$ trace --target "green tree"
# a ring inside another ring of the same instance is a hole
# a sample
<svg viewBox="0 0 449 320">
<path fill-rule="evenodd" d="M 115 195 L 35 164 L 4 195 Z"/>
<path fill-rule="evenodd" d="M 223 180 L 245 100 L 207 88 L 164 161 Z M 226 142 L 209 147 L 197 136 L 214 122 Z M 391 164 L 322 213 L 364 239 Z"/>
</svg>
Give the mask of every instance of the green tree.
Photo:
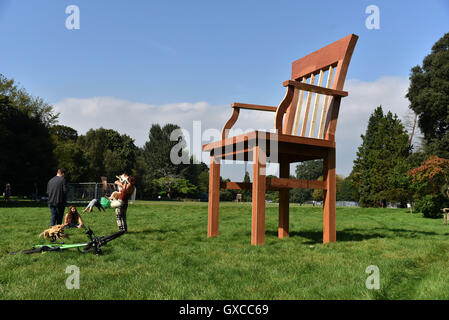
<svg viewBox="0 0 449 320">
<path fill-rule="evenodd" d="M 84 153 L 78 145 L 74 142 L 70 141 L 56 143 L 53 153 L 57 164 L 57 168 L 62 167 L 66 169 L 66 176 L 68 181 L 73 182 L 84 182 L 89 180 L 89 170 L 88 161 Z"/>
<path fill-rule="evenodd" d="M 240 192 L 242 195 L 242 201 L 246 202 L 251 201 L 252 201 L 252 191 L 250 190 L 243 190 Z M 245 183 L 251 183 L 251 181 L 250 176 L 248 171 L 245 171 L 245 173 L 243 181 Z M 234 198 L 235 200 L 235 197 Z"/>
<path fill-rule="evenodd" d="M 47 128 L 57 123 L 58 114 L 54 112 L 53 107 L 47 103 L 41 98 L 32 96 L 23 88 L 19 88 L 13 79 L 7 79 L 4 75 L 0 74 L 0 95 L 7 96 L 11 106 L 15 107 L 25 113 L 28 117 L 37 119 L 41 123 Z"/>
<path fill-rule="evenodd" d="M 78 145 L 85 153 L 89 162 L 89 178 L 98 180 L 100 176 L 105 176 L 109 179 L 115 179 L 115 176 L 125 172 L 132 174 L 136 166 L 136 162 L 137 148 L 134 144 L 134 140 L 125 134 L 121 135 L 116 130 L 100 128 L 98 129 L 91 129 L 84 135 L 79 136 L 77 140 Z"/>
<path fill-rule="evenodd" d="M 312 160 L 310 161 L 306 161 L 299 163 L 296 167 L 296 175 L 297 179 L 312 180 L 316 180 L 321 176 L 323 175 L 323 160 Z"/>
<path fill-rule="evenodd" d="M 336 196 L 338 200 L 339 196 L 342 186 L 344 179 L 345 178 L 340 175 L 336 175 Z M 319 189 L 315 189 L 313 192 L 312 196 L 313 200 L 318 201 L 323 201 L 323 190 Z M 323 177 L 321 176 L 316 180 L 321 181 L 323 181 Z"/>
<path fill-rule="evenodd" d="M 196 186 L 192 185 L 188 180 L 180 178 L 170 175 L 157 179 L 153 180 L 153 184 L 154 183 L 158 191 L 159 195 L 166 197 L 169 199 L 173 199 L 177 197 L 183 196 L 187 196 L 187 195 L 196 193 Z"/>
<path fill-rule="evenodd" d="M 353 170 L 350 176 L 352 181 L 363 204 L 367 196 L 371 193 L 372 185 L 368 179 L 370 171 L 374 164 L 373 163 L 374 159 L 370 156 L 370 150 L 376 147 L 374 145 L 375 136 L 378 130 L 379 124 L 383 118 L 383 111 L 381 107 L 377 107 L 370 116 L 367 128 L 365 135 L 361 135 L 362 143 L 357 152 L 357 157 L 354 161 Z"/>
<path fill-rule="evenodd" d="M 399 202 L 404 209 L 410 201 L 412 204 L 414 197 L 414 191 L 411 179 L 408 175 L 408 173 L 411 168 L 411 163 L 408 158 L 400 158 L 395 165 L 392 170 L 388 177 L 389 193 L 389 198 L 394 201 Z"/>
<path fill-rule="evenodd" d="M 206 164 L 202 162 L 198 164 L 194 163 L 193 157 L 191 157 L 190 163 L 183 165 L 183 169 L 179 172 L 181 177 L 188 180 L 191 184 L 197 186 L 197 194 L 193 196 L 195 196 L 195 198 L 199 198 L 201 193 L 207 192 L 208 186 L 208 174 L 209 170 Z"/>
<path fill-rule="evenodd" d="M 347 177 L 342 181 L 340 190 L 339 191 L 336 196 L 338 202 L 339 201 L 358 201 L 359 197 L 357 191 L 352 182 L 350 177 Z"/>
<path fill-rule="evenodd" d="M 241 190 L 225 189 L 220 189 L 219 198 L 220 196 L 220 201 L 235 201 L 237 193 L 241 193 Z M 220 182 L 229 182 L 232 181 L 228 178 L 223 180 L 223 179 L 220 175 Z"/>
<path fill-rule="evenodd" d="M 198 179 L 198 187 L 200 192 L 203 193 L 208 193 L 209 185 L 209 171 L 208 169 L 206 170 L 201 172 Z"/>
<path fill-rule="evenodd" d="M 312 160 L 310 161 L 306 161 L 299 163 L 296 167 L 296 179 L 309 180 L 316 180 L 323 175 L 323 160 Z M 289 196 L 291 202 L 302 203 L 313 199 L 313 189 L 291 189 L 290 192 L 290 198 Z"/>
<path fill-rule="evenodd" d="M 62 167 L 66 169 L 66 178 L 71 182 L 83 182 L 89 180 L 88 173 L 89 175 L 89 164 L 86 156 L 82 149 L 77 145 L 78 134 L 76 130 L 68 126 L 56 125 L 50 128 L 51 137 L 55 147 L 53 152 L 58 168 Z"/>
<path fill-rule="evenodd" d="M 407 171 L 404 167 L 406 160 L 410 153 L 410 147 L 408 143 L 408 135 L 397 116 L 389 112 L 385 116 L 381 106 L 378 106 L 370 116 L 367 129 L 365 135 L 362 135 L 362 143 L 358 150 L 351 176 L 360 197 L 359 201 L 362 206 L 376 206 L 382 203 L 385 205 L 387 201 L 402 201 L 400 195 L 408 191 L 401 188 L 394 177 L 395 174 L 405 176 Z"/>
<path fill-rule="evenodd" d="M 425 57 L 421 66 L 416 66 L 411 69 L 410 84 L 407 95 L 406 95 L 410 102 L 410 107 L 418 116 L 418 125 L 424 136 L 425 145 L 425 149 L 428 155 L 437 155 L 445 158 L 449 158 L 449 32 L 442 37 L 433 46 L 430 54 Z"/>
<path fill-rule="evenodd" d="M 136 156 L 136 163 L 134 171 L 134 175 L 138 178 L 138 185 L 136 197 L 140 199 L 155 199 L 157 196 L 157 192 L 152 182 L 153 178 L 148 169 L 143 154 L 143 148 L 138 148 Z"/>
<path fill-rule="evenodd" d="M 441 209 L 449 205 L 449 159 L 441 158 L 437 156 L 431 156 L 418 167 L 411 170 L 408 175 L 412 179 L 414 189 L 416 193 L 416 211 L 423 213 L 425 217 L 436 218 L 440 217 L 442 214 Z"/>
<path fill-rule="evenodd" d="M 180 129 L 180 127 L 174 124 L 167 124 L 162 127 L 158 124 L 153 124 L 149 131 L 149 139 L 145 144 L 143 148 L 143 154 L 147 167 L 148 173 L 155 179 L 169 175 L 178 175 L 184 167 L 183 165 L 173 163 L 170 156 L 172 150 L 177 144 L 181 142 L 182 137 L 176 141 L 171 141 L 170 136 L 174 130 Z M 181 148 L 180 153 L 185 153 L 184 148 Z"/>
<path fill-rule="evenodd" d="M 37 183 L 39 190 L 44 190 L 48 179 L 56 173 L 56 162 L 53 155 L 54 144 L 51 139 L 49 131 L 45 124 L 40 118 L 31 116 L 22 108 L 18 108 L 11 102 L 7 96 L 0 94 L 0 151 L 0 181 L 11 183 L 15 194 L 24 195 L 30 195 L 33 190 L 34 183 Z"/>
<path fill-rule="evenodd" d="M 50 128 L 50 132 L 52 136 L 62 142 L 65 141 L 69 141 L 76 142 L 78 137 L 78 132 L 74 129 L 70 127 L 62 125 L 55 125 Z"/>
</svg>

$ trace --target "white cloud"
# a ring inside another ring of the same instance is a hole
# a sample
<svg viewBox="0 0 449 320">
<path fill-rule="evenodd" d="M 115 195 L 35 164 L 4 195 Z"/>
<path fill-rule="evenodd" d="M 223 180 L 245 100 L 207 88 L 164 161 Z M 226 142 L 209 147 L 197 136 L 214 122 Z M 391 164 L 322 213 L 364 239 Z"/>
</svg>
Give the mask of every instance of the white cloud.
<svg viewBox="0 0 449 320">
<path fill-rule="evenodd" d="M 336 135 L 337 149 L 337 172 L 346 176 L 349 174 L 352 169 L 353 161 L 356 157 L 356 152 L 362 141 L 360 135 L 365 133 L 369 117 L 376 107 L 381 105 L 385 114 L 389 111 L 398 116 L 402 121 L 409 110 L 409 100 L 405 97 L 409 84 L 409 80 L 405 78 L 395 77 L 383 77 L 373 82 L 367 82 L 356 80 L 350 80 L 346 82 L 345 89 L 349 93 L 348 97 L 342 99 L 339 116 Z"/>
<path fill-rule="evenodd" d="M 220 131 L 232 112 L 231 106 L 213 106 L 206 102 L 199 102 L 193 103 L 185 102 L 160 105 L 154 105 L 129 101 L 112 97 L 95 97 L 91 98 L 67 98 L 55 103 L 55 111 L 60 112 L 59 123 L 69 126 L 77 130 L 79 134 L 83 134 L 92 128 L 111 128 L 121 133 L 125 133 L 135 139 L 136 145 L 142 146 L 148 139 L 148 132 L 152 123 L 158 123 L 162 125 L 169 123 L 173 123 L 192 132 L 192 125 L 194 121 L 201 121 L 201 128 L 203 132 L 207 129 L 215 129 Z M 273 127 L 273 113 L 253 112 L 242 110 L 238 121 L 234 127 L 246 130 L 251 128 L 264 129 L 268 130 Z"/>
<path fill-rule="evenodd" d="M 55 110 L 60 113 L 59 123 L 69 126 L 77 130 L 82 135 L 91 128 L 111 128 L 121 133 L 125 133 L 135 139 L 136 145 L 141 146 L 147 141 L 149 129 L 153 123 L 165 124 L 173 123 L 192 132 L 192 121 L 201 121 L 201 131 L 212 128 L 220 131 L 232 112 L 230 105 L 213 106 L 206 102 L 183 102 L 158 105 L 129 101 L 113 97 L 93 97 L 91 98 L 67 98 L 55 103 Z M 366 82 L 355 80 L 346 81 L 345 89 L 350 95 L 342 100 L 336 137 L 337 145 L 337 172 L 346 176 L 350 173 L 357 149 L 361 142 L 360 135 L 364 133 L 369 116 L 376 107 L 382 104 L 384 111 L 390 110 L 402 119 L 408 110 L 408 101 L 405 96 L 409 84 L 408 79 L 395 77 L 384 77 L 372 82 Z M 250 129 L 273 129 L 274 113 L 242 110 L 235 127 L 245 130 Z M 238 165 L 236 169 L 223 168 L 222 176 L 243 180 L 243 167 Z"/>
<path fill-rule="evenodd" d="M 214 107 L 205 102 L 189 103 L 176 103 L 160 105 L 154 105 L 129 101 L 112 97 L 94 97 L 92 98 L 68 98 L 55 103 L 55 110 L 61 113 L 59 119 L 59 123 L 65 125 L 70 126 L 77 130 L 79 134 L 83 134 L 92 128 L 111 128 L 121 133 L 125 133 L 134 138 L 137 145 L 142 146 L 148 138 L 148 133 L 152 123 L 158 123 L 162 125 L 168 123 L 174 123 L 186 128 L 191 128 L 193 120 L 200 120 L 213 124 L 224 123 L 226 114 L 222 108 Z"/>
</svg>

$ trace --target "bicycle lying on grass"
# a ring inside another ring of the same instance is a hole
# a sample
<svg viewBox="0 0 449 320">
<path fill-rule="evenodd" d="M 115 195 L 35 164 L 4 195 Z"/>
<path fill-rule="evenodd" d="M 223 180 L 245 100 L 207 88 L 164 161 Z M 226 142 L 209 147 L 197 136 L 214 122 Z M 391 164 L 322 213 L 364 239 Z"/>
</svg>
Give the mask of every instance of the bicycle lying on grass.
<svg viewBox="0 0 449 320">
<path fill-rule="evenodd" d="M 60 251 L 73 248 L 77 248 L 79 252 L 84 253 L 91 252 L 95 254 L 102 254 L 101 247 L 105 245 L 110 241 L 115 239 L 119 237 L 125 233 L 125 231 L 120 231 L 110 235 L 97 237 L 89 227 L 87 233 L 90 241 L 84 243 L 72 244 L 56 243 L 41 245 L 34 245 L 31 249 L 20 251 L 12 252 L 9 254 L 14 254 L 21 253 L 26 254 L 47 252 L 54 251 Z"/>
</svg>

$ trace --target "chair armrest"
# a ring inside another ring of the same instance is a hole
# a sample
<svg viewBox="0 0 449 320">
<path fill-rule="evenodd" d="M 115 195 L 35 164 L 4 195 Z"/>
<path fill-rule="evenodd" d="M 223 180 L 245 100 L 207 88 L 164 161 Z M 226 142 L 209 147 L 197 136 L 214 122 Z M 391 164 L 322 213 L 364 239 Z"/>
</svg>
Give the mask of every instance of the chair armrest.
<svg viewBox="0 0 449 320">
<path fill-rule="evenodd" d="M 226 139 L 228 136 L 230 130 L 237 120 L 238 118 L 240 109 L 246 109 L 260 111 L 276 112 L 277 111 L 277 107 L 272 106 L 256 105 L 252 104 L 236 103 L 232 103 L 231 107 L 233 108 L 233 112 L 231 116 L 227 122 L 226 123 L 222 130 L 222 139 Z"/>
<path fill-rule="evenodd" d="M 344 91 L 327 88 L 309 84 L 293 80 L 288 80 L 283 82 L 283 87 L 292 86 L 301 90 L 313 92 L 326 95 L 343 97 L 348 96 L 348 92 Z"/>
<path fill-rule="evenodd" d="M 224 126 L 222 130 L 222 138 L 223 140 L 227 138 L 230 130 L 237 120 L 239 115 L 240 110 L 241 109 L 236 107 L 234 108 L 233 106 L 233 112 L 231 116 L 228 120 Z"/>
<path fill-rule="evenodd" d="M 233 108 L 237 108 L 253 110 L 262 111 L 276 112 L 277 108 L 277 107 L 272 106 L 256 105 L 252 104 L 236 103 L 232 103 L 231 107 Z"/>
</svg>

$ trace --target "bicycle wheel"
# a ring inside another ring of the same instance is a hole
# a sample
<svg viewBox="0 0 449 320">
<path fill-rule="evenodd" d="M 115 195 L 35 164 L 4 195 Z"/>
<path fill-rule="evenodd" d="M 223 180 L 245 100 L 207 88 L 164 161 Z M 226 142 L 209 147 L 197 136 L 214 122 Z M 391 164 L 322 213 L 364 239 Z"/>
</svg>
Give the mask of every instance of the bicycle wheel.
<svg viewBox="0 0 449 320">
<path fill-rule="evenodd" d="M 93 246 L 90 242 L 88 245 L 81 249 L 80 250 L 86 253 L 87 252 L 89 252 L 92 248 Z"/>
<path fill-rule="evenodd" d="M 77 249 L 79 253 L 83 253 L 84 254 L 89 252 L 90 250 L 90 248 L 86 250 L 87 246 L 82 248 L 78 247 L 77 248 Z"/>
</svg>

